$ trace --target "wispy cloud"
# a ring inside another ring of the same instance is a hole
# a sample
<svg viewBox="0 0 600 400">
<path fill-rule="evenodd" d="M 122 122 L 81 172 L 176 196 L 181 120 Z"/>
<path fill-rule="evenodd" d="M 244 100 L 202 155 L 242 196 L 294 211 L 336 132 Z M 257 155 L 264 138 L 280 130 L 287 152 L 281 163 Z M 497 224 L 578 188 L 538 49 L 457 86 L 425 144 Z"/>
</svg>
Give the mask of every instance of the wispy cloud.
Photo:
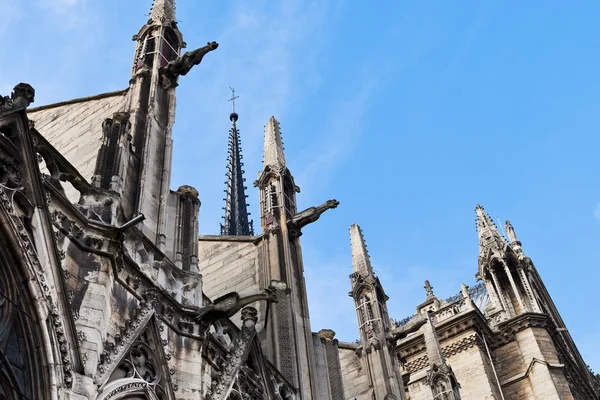
<svg viewBox="0 0 600 400">
<path fill-rule="evenodd" d="M 595 218 L 600 222 L 600 203 L 598 203 L 593 213 Z"/>
<path fill-rule="evenodd" d="M 315 66 L 324 41 L 317 36 L 326 22 L 328 2 L 294 1 L 278 3 L 264 1 L 236 3 L 230 11 L 226 21 L 214 35 L 204 40 L 218 40 L 220 48 L 206 59 L 211 77 L 204 76 L 198 71 L 192 71 L 196 76 L 182 79 L 178 94 L 185 96 L 193 91 L 203 93 L 198 105 L 178 103 L 178 120 L 174 134 L 192 129 L 190 113 L 194 113 L 203 120 L 203 131 L 213 133 L 193 139 L 188 136 L 184 139 L 187 143 L 177 142 L 175 148 L 175 159 L 188 159 L 201 169 L 221 166 L 224 175 L 225 165 L 228 105 L 227 101 L 228 87 L 233 86 L 240 97 L 236 103 L 236 111 L 241 115 L 237 125 L 241 132 L 246 175 L 250 183 L 261 168 L 263 127 L 272 114 L 281 122 L 285 136 L 286 126 L 286 116 L 293 104 L 307 94 L 302 89 L 306 82 L 319 82 L 319 71 Z M 201 232 L 206 233 L 214 232 L 218 226 L 222 202 L 221 198 L 214 195 L 224 188 L 222 175 L 218 173 L 199 175 L 191 171 L 175 166 L 173 185 L 185 184 L 198 185 L 203 203 L 203 211 L 201 215 Z M 253 210 L 257 209 L 257 191 L 250 188 L 247 193 Z M 203 43 L 199 39 L 186 37 L 191 49 Z M 199 149 L 192 155 L 189 151 L 190 146 Z"/>
</svg>

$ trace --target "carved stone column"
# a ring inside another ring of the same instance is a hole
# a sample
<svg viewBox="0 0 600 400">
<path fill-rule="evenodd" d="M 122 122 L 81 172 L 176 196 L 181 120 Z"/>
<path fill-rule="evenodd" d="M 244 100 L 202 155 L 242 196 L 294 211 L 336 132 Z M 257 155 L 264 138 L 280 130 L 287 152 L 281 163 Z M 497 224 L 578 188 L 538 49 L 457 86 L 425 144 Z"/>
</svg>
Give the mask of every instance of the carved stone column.
<svg viewBox="0 0 600 400">
<path fill-rule="evenodd" d="M 512 288 L 515 296 L 521 308 L 521 312 L 525 312 L 528 310 L 525 306 L 519 293 L 518 288 L 515 282 L 509 267 L 508 266 L 504 261 L 503 263 L 504 269 L 506 273 Z"/>
<path fill-rule="evenodd" d="M 527 277 L 523 268 L 518 268 L 518 274 L 520 278 L 522 284 L 525 289 L 527 295 L 530 303 L 534 312 L 541 312 L 533 293 L 532 289 L 530 285 Z"/>
<path fill-rule="evenodd" d="M 130 114 L 123 112 L 118 112 L 113 114 L 113 118 L 107 118 L 103 124 L 103 141 L 97 157 L 95 171 L 91 182 L 94 186 L 114 191 L 122 195 L 127 167 L 129 151 L 129 146 L 131 139 L 130 131 L 131 125 L 129 121 Z"/>
<path fill-rule="evenodd" d="M 504 295 L 503 295 L 499 280 L 495 271 L 493 268 L 489 268 L 489 271 L 492 277 L 493 282 L 495 286 L 499 293 L 498 294 L 499 299 L 506 313 L 509 313 L 509 308 Z"/>
</svg>

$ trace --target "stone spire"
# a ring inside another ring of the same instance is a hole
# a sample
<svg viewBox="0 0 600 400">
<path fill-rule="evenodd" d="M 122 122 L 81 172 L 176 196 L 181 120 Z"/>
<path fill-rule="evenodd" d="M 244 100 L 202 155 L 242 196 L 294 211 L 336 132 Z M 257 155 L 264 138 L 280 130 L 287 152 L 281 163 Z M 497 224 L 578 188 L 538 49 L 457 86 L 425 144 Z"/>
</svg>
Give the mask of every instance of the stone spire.
<svg viewBox="0 0 600 400">
<path fill-rule="evenodd" d="M 253 226 L 253 221 L 249 222 L 248 217 L 250 215 L 247 210 L 246 198 L 249 197 L 244 193 L 247 188 L 244 184 L 245 180 L 242 160 L 239 131 L 236 125 L 238 119 L 238 115 L 235 111 L 234 102 L 236 98 L 234 89 L 232 89 L 232 112 L 230 115 L 232 126 L 229 132 L 229 140 L 227 176 L 227 182 L 226 197 L 224 222 L 221 226 L 221 235 L 242 236 L 254 235 Z"/>
<path fill-rule="evenodd" d="M 263 166 L 265 167 L 269 166 L 272 169 L 278 169 L 285 168 L 286 164 L 279 123 L 272 115 L 265 127 L 264 144 L 264 151 Z"/>
<path fill-rule="evenodd" d="M 361 228 L 356 223 L 350 226 L 350 235 L 353 267 L 354 273 L 359 273 L 364 276 L 373 274 L 370 258 L 367 250 L 364 238 Z"/>
<path fill-rule="evenodd" d="M 169 23 L 175 21 L 176 13 L 175 0 L 154 0 L 150 14 L 150 19 L 156 22 Z"/>
<path fill-rule="evenodd" d="M 428 313 L 426 315 L 427 321 L 425 325 L 424 332 L 424 337 L 428 359 L 430 366 L 436 365 L 438 367 L 445 364 L 445 360 L 439 341 L 432 318 L 432 314 Z"/>
<path fill-rule="evenodd" d="M 480 255 L 484 255 L 488 249 L 493 248 L 497 250 L 503 250 L 507 242 L 500 234 L 497 229 L 490 216 L 484 212 L 484 208 L 478 204 L 475 209 L 477 216 L 476 225 L 479 239 Z"/>
<path fill-rule="evenodd" d="M 424 287 L 426 291 L 427 298 L 428 300 L 434 298 L 435 298 L 434 291 L 433 293 L 433 288 L 428 280 L 425 280 L 424 285 Z"/>
<path fill-rule="evenodd" d="M 507 220 L 505 224 L 505 228 L 506 232 L 510 245 L 515 252 L 521 257 L 523 256 L 523 252 L 521 248 L 522 244 L 519 240 L 514 229 L 514 228 L 509 220 Z"/>
</svg>

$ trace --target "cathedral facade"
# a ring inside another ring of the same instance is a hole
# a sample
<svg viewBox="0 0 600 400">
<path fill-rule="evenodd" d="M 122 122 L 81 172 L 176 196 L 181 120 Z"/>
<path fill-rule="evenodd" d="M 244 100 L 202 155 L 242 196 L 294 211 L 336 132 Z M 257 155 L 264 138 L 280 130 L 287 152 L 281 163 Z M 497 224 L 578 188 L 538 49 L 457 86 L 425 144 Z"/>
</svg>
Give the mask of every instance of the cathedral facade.
<svg viewBox="0 0 600 400">
<path fill-rule="evenodd" d="M 273 116 L 265 125 L 263 168 L 254 184 L 259 193 L 260 233 L 256 232 L 247 210 L 237 112 L 231 112 L 225 216 L 220 235 L 198 235 L 200 200 L 193 186 L 170 187 L 177 82 L 219 47 L 215 41 L 188 53 L 175 18 L 175 0 L 155 0 L 148 20 L 134 37 L 137 46 L 127 89 L 33 108 L 35 89 L 24 83 L 17 84 L 10 96 L 0 98 L 0 399 L 149 400 L 315 400 L 600 399 L 600 380 L 585 364 L 531 259 L 525 253 L 512 225 L 507 221 L 505 239 L 480 205 L 475 208 L 480 251 L 476 276 L 480 284 L 470 288 L 464 285 L 451 299 L 437 298 L 429 282 L 425 282 L 424 300 L 409 317 L 399 321 L 390 318 L 384 286 L 373 270 L 360 226 L 350 226 L 352 266 L 348 289 L 356 310 L 360 339 L 353 343 L 337 341 L 329 328 L 313 332 L 310 321 L 300 238 L 304 227 L 338 206 L 336 199 L 301 211 L 295 205 L 299 188 L 286 164 L 279 123 Z"/>
</svg>

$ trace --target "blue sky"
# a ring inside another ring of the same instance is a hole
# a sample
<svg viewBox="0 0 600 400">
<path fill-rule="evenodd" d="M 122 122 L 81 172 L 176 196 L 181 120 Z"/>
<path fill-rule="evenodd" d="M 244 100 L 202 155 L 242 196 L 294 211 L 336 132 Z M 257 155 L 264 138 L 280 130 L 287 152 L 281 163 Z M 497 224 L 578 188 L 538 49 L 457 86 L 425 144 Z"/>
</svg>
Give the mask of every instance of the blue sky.
<svg viewBox="0 0 600 400">
<path fill-rule="evenodd" d="M 358 337 L 353 304 L 348 296 L 351 267 L 348 226 L 356 221 L 363 228 L 373 263 L 390 298 L 390 314 L 399 319 L 414 312 L 414 307 L 424 299 L 423 281 L 428 278 L 441 298 L 458 292 L 461 283 L 474 284 L 478 253 L 474 206 L 480 202 L 494 218 L 511 220 L 527 254 L 532 258 L 587 363 L 600 372 L 600 319 L 596 317 L 600 232 L 599 138 L 600 118 L 600 36 L 596 27 L 600 5 L 597 1 L 465 2 L 422 1 L 418 2 L 379 1 L 377 7 L 358 1 L 254 1 L 178 0 L 179 25 L 191 50 L 215 39 L 221 46 L 179 82 L 172 188 L 186 183 L 198 188 L 202 200 L 200 233 L 217 233 L 222 211 L 229 108 L 229 87 L 233 85 L 240 96 L 237 107 L 252 214 L 258 217 L 257 194 L 251 184 L 261 167 L 263 126 L 272 114 L 281 122 L 288 164 L 302 190 L 297 199 L 301 209 L 336 197 L 342 204 L 305 229 L 302 239 L 313 330 L 332 327 L 340 340 L 352 341 Z M 0 0 L 0 93 L 6 95 L 17 82 L 28 82 L 36 88 L 35 106 L 127 87 L 134 47 L 131 37 L 147 19 L 151 0 Z"/>
</svg>

